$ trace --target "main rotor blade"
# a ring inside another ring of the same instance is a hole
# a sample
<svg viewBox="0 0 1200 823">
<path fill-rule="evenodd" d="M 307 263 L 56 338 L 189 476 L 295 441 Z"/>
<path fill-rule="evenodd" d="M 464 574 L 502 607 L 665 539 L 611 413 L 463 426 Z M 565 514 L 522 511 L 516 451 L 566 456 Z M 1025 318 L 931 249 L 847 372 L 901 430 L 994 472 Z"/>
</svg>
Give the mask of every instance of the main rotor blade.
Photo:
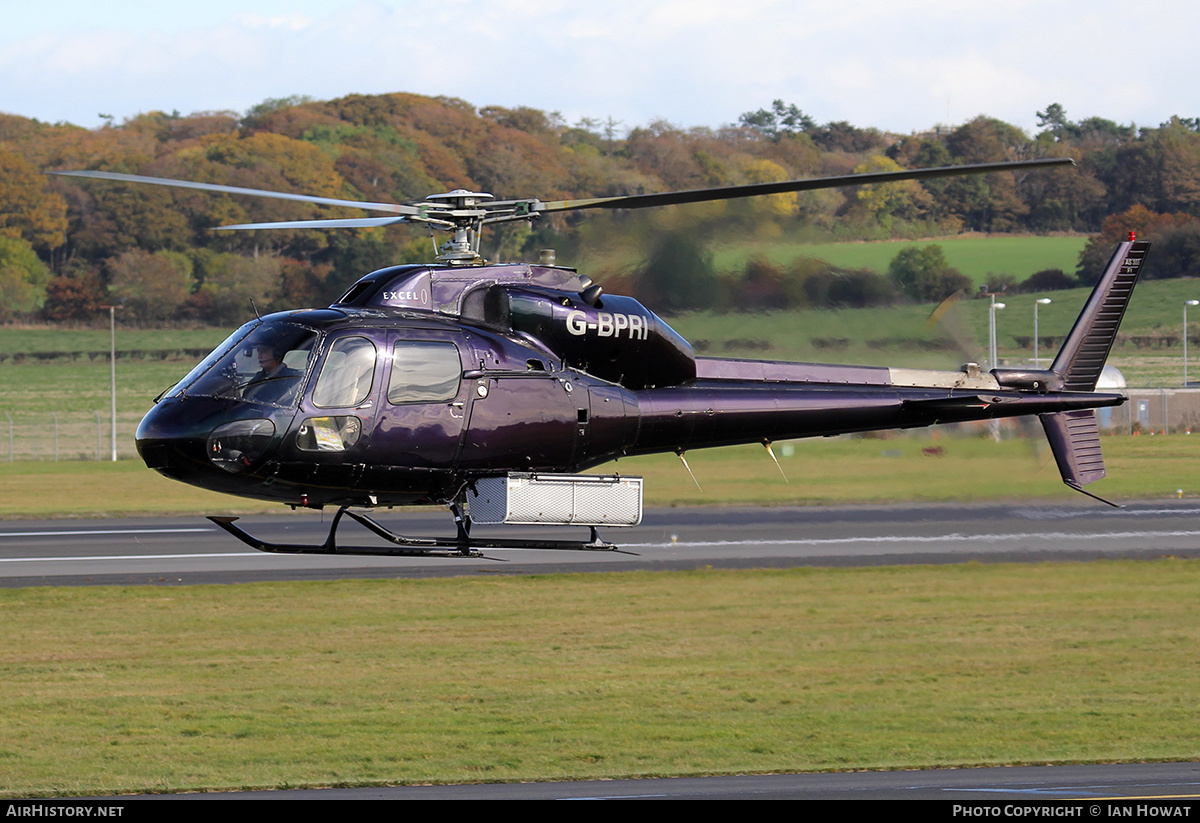
<svg viewBox="0 0 1200 823">
<path fill-rule="evenodd" d="M 216 227 L 212 230 L 246 230 L 269 229 L 292 229 L 365 228 L 389 225 L 409 221 L 407 216 L 390 217 L 331 219 L 318 219 L 291 221 L 284 221 L 226 225 Z"/>
<path fill-rule="evenodd" d="M 553 212 L 594 208 L 619 209 L 641 208 L 739 198 L 753 196 L 902 181 L 985 173 L 1075 164 L 1070 158 L 1051 158 L 1047 159 L 953 166 L 858 174 L 777 182 L 660 193 L 574 200 L 552 201 L 532 205 L 532 211 Z"/>
<path fill-rule="evenodd" d="M 398 204 L 352 201 L 347 200 L 215 184 L 202 183 L 172 179 L 92 170 L 81 171 L 52 171 L 47 173 L 63 176 L 70 176 L 166 186 L 171 187 L 273 198 L 277 199 L 336 206 L 341 206 L 406 215 L 418 215 L 420 211 L 418 207 Z"/>
</svg>

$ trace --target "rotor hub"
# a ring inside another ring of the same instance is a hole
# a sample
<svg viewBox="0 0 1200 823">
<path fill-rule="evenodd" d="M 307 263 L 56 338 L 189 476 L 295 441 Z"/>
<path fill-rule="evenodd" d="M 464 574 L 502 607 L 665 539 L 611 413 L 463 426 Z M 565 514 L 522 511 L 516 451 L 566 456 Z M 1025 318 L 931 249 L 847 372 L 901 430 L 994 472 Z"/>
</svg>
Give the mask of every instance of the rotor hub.
<svg viewBox="0 0 1200 823">
<path fill-rule="evenodd" d="M 456 210 L 461 209 L 470 209 L 484 202 L 495 199 L 491 193 L 473 192 L 462 189 L 456 189 L 448 192 L 430 195 L 425 198 L 426 202 L 440 203 L 444 207 Z"/>
</svg>

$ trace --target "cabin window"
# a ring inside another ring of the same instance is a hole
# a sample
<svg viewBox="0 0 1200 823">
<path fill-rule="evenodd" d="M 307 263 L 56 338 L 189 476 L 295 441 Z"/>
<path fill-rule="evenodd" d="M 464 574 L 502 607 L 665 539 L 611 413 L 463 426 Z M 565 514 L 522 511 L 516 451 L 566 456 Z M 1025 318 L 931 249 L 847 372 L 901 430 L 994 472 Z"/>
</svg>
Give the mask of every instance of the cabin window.
<svg viewBox="0 0 1200 823">
<path fill-rule="evenodd" d="M 371 391 L 376 358 L 375 345 L 366 337 L 352 336 L 334 340 L 325 359 L 313 393 L 313 404 L 322 408 L 341 408 L 357 406 L 367 400 Z"/>
<path fill-rule="evenodd" d="M 307 417 L 297 432 L 296 442 L 299 449 L 306 451 L 327 451 L 342 452 L 353 446 L 359 441 L 362 431 L 362 421 L 354 416 Z"/>
<path fill-rule="evenodd" d="M 442 402 L 452 400 L 458 395 L 462 370 L 458 349 L 452 342 L 401 341 L 396 344 L 393 352 L 392 367 L 387 396 L 390 403 L 397 404 L 424 402 Z"/>
</svg>

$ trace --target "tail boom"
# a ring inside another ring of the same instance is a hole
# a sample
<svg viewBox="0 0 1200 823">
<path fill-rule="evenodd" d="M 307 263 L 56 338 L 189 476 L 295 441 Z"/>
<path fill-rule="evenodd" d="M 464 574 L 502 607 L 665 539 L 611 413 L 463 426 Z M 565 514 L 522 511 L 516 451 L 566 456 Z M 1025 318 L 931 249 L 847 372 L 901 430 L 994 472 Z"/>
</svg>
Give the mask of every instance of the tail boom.
<svg viewBox="0 0 1200 823">
<path fill-rule="evenodd" d="M 1094 408 L 1122 405 L 1124 395 L 1094 392 L 1140 274 L 1150 243 L 1131 239 L 1118 246 L 1049 369 L 996 368 L 987 373 L 970 363 L 957 373 L 881 367 L 697 358 L 697 379 L 689 385 L 638 392 L 642 420 L 634 452 L 837 434 L 847 432 L 927 426 L 942 423 L 1036 414 L 1041 421 L 1064 482 L 1076 490 L 1106 475 Z"/>
</svg>

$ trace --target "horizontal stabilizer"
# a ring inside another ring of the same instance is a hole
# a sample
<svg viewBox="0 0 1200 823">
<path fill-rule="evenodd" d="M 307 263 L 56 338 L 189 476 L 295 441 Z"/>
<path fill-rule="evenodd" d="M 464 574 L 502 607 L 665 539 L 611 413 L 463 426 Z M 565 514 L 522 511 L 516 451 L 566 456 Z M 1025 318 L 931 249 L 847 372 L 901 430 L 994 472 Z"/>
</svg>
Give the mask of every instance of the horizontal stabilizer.
<svg viewBox="0 0 1200 823">
<path fill-rule="evenodd" d="M 1102 478 L 1106 475 L 1097 422 L 1093 409 L 1039 415 L 1063 480 L 1067 485 L 1077 489 Z"/>
<path fill-rule="evenodd" d="M 1119 245 L 1050 368 L 1062 378 L 1064 391 L 1094 391 L 1136 283 L 1149 246 L 1149 242 L 1132 240 Z"/>
</svg>

